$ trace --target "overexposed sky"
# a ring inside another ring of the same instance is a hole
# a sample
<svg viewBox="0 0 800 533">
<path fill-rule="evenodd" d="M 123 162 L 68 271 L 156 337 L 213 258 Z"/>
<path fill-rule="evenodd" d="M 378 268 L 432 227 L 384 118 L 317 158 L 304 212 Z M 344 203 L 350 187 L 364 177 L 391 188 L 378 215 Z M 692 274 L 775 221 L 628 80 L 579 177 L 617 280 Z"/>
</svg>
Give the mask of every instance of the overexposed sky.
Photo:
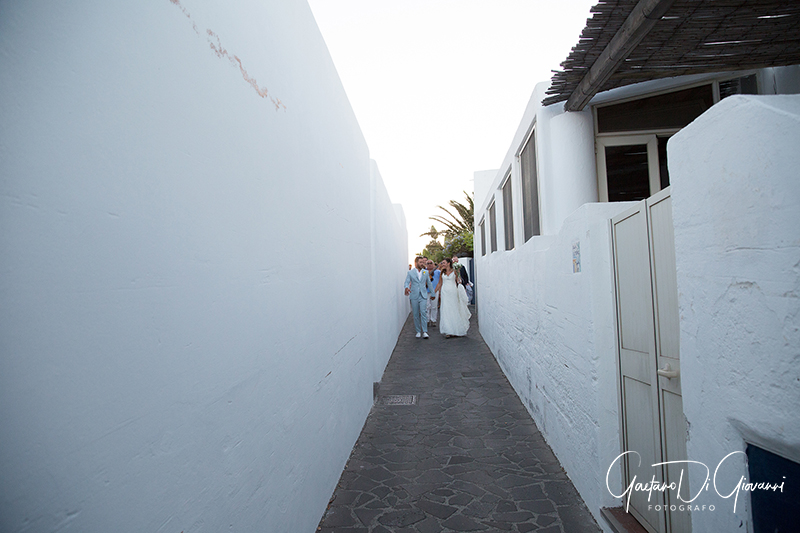
<svg viewBox="0 0 800 533">
<path fill-rule="evenodd" d="M 463 190 L 472 193 L 473 171 L 499 168 L 536 83 L 548 80 L 576 43 L 596 0 L 308 0 L 368 144 L 372 158 L 376 161 L 393 203 L 402 203 L 407 221 L 410 257 L 422 250 L 430 238 L 417 236 L 431 228 L 431 215 L 443 214 L 436 206 L 447 206 L 450 199 L 464 200 Z"/>
</svg>

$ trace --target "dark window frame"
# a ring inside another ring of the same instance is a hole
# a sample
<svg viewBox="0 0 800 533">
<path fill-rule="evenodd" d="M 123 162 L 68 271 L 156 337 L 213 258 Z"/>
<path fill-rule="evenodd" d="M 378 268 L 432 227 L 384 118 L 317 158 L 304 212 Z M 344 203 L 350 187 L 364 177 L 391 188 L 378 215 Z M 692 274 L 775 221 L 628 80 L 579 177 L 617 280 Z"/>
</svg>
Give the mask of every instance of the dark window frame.
<svg viewBox="0 0 800 533">
<path fill-rule="evenodd" d="M 490 238 L 491 252 L 497 252 L 497 236 L 496 213 L 496 209 L 495 200 L 493 199 L 488 209 L 489 213 L 490 233 Z"/>
<path fill-rule="evenodd" d="M 524 224 L 524 242 L 535 236 L 541 235 L 541 208 L 539 199 L 538 170 L 538 158 L 536 152 L 537 147 L 536 138 L 536 129 L 534 125 L 522 145 L 517 156 L 520 168 L 522 195 L 522 204 Z"/>
<path fill-rule="evenodd" d="M 506 251 L 514 249 L 513 205 L 513 199 L 511 173 L 510 170 L 502 187 L 503 209 L 504 234 L 505 246 Z"/>
<path fill-rule="evenodd" d="M 486 250 L 485 227 L 485 217 L 479 224 L 481 253 L 481 257 L 486 255 Z"/>
</svg>

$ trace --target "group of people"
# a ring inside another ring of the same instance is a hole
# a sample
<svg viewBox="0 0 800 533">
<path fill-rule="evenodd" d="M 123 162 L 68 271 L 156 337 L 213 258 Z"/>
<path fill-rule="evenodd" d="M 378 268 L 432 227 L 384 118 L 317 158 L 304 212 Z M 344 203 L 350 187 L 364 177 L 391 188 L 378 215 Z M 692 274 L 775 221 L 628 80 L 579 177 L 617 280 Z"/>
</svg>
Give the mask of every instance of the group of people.
<svg viewBox="0 0 800 533">
<path fill-rule="evenodd" d="M 428 326 L 438 327 L 440 333 L 449 338 L 455 336 L 465 336 L 469 327 L 470 312 L 468 306 L 471 299 L 472 288 L 465 268 L 459 268 L 457 257 L 444 259 L 438 266 L 430 259 L 418 255 L 415 260 L 414 267 L 409 269 L 404 285 L 405 293 L 410 299 L 417 338 L 429 339 Z"/>
</svg>

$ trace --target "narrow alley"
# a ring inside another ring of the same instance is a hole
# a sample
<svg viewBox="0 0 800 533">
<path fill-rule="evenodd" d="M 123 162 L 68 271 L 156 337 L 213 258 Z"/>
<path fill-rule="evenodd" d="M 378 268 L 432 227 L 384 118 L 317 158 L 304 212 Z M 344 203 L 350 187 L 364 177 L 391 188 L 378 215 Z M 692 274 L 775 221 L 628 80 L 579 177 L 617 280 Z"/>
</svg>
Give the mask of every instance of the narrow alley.
<svg viewBox="0 0 800 533">
<path fill-rule="evenodd" d="M 414 338 L 412 316 L 407 320 L 381 382 L 380 392 L 318 529 L 325 532 L 372 532 L 503 531 L 565 533 L 596 532 L 599 528 L 479 334 L 474 312 L 467 337 L 446 339 L 432 327 L 430 341 Z"/>
</svg>

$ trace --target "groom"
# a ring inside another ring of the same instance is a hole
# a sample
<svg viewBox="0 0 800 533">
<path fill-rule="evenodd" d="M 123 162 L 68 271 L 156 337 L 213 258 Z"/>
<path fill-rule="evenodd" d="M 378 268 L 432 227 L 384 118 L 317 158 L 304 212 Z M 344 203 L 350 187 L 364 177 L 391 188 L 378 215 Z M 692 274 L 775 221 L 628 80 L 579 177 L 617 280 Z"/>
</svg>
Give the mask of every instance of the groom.
<svg viewBox="0 0 800 533">
<path fill-rule="evenodd" d="M 415 268 L 408 271 L 404 285 L 405 291 L 405 295 L 409 296 L 413 315 L 416 334 L 416 338 L 422 337 L 428 340 L 427 325 L 427 311 L 428 289 L 433 293 L 435 289 L 431 281 L 427 271 L 422 266 L 423 257 L 416 257 L 415 262 Z"/>
</svg>

